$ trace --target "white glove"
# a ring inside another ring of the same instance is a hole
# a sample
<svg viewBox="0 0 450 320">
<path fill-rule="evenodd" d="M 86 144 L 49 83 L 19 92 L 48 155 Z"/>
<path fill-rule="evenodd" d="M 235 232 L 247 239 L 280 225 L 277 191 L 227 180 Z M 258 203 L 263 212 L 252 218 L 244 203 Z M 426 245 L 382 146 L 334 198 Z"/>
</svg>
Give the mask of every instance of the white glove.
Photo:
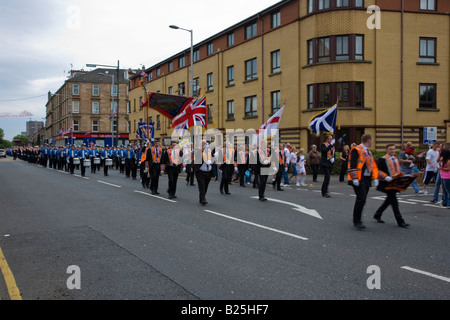
<svg viewBox="0 0 450 320">
<path fill-rule="evenodd" d="M 335 161 L 335 158 L 331 158 L 330 161 L 333 165 Z"/>
<path fill-rule="evenodd" d="M 284 171 L 287 172 L 288 172 L 288 168 L 286 166 Z"/>
<path fill-rule="evenodd" d="M 331 145 L 334 145 L 336 141 L 334 138 L 331 142 Z"/>
<path fill-rule="evenodd" d="M 209 160 L 205 163 L 208 165 L 211 165 L 211 160 Z"/>
<path fill-rule="evenodd" d="M 356 187 L 359 187 L 360 183 L 359 180 L 355 179 L 351 181 L 354 183 L 352 184 Z"/>
<path fill-rule="evenodd" d="M 268 162 L 270 161 L 266 160 L 264 161 L 264 165 L 266 165 L 270 163 Z"/>
<path fill-rule="evenodd" d="M 388 175 L 385 179 L 386 182 L 390 182 L 393 181 L 393 178 L 389 176 Z"/>
<path fill-rule="evenodd" d="M 276 167 L 273 167 L 274 174 L 277 174 L 278 170 Z"/>
<path fill-rule="evenodd" d="M 379 181 L 380 180 L 376 179 L 374 180 L 373 181 L 373 187 L 378 187 L 379 185 Z"/>
<path fill-rule="evenodd" d="M 234 172 L 238 172 L 238 168 L 236 167 L 234 167 Z"/>
<path fill-rule="evenodd" d="M 186 167 L 183 167 L 183 172 L 186 172 Z"/>
</svg>

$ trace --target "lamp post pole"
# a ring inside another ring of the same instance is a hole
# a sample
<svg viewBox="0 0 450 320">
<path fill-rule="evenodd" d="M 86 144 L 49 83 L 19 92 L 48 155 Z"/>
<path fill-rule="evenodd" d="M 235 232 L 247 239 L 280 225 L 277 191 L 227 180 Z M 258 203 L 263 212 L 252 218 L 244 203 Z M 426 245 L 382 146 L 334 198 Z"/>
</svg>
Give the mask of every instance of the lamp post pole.
<svg viewBox="0 0 450 320">
<path fill-rule="evenodd" d="M 191 29 L 186 29 L 179 27 L 175 25 L 170 25 L 169 27 L 176 30 L 180 29 L 185 31 L 190 32 L 191 36 L 190 58 L 190 96 L 192 97 L 194 96 L 194 92 L 193 88 L 194 84 L 193 73 L 194 54 L 193 39 L 193 30 Z"/>
</svg>

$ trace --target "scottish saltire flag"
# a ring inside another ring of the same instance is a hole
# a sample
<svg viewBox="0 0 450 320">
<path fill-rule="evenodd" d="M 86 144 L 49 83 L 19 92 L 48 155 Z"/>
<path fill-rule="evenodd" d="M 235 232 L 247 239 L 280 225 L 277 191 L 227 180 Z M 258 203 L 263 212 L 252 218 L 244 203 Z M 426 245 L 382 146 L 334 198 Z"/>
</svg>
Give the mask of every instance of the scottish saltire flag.
<svg viewBox="0 0 450 320">
<path fill-rule="evenodd" d="M 180 113 L 177 117 L 173 119 L 172 123 L 172 127 L 174 131 L 178 132 L 181 137 L 184 130 L 188 130 L 194 126 L 198 126 L 207 129 L 207 111 L 206 96 L 202 96 L 202 97 L 187 106 Z"/>
<path fill-rule="evenodd" d="M 336 133 L 337 108 L 337 103 L 331 108 L 326 110 L 318 114 L 311 119 L 308 127 L 311 133 L 319 136 L 321 132 L 332 134 Z"/>
</svg>

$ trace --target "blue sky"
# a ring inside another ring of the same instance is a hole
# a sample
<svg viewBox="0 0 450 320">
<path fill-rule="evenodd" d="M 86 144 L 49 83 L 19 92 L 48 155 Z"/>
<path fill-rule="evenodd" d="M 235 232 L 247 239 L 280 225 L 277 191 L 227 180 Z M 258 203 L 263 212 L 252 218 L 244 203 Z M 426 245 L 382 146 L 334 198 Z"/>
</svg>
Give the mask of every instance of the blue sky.
<svg viewBox="0 0 450 320">
<path fill-rule="evenodd" d="M 148 67 L 189 47 L 191 42 L 189 33 L 179 30 L 170 29 L 168 25 L 175 24 L 184 28 L 194 30 L 194 42 L 197 43 L 280 1 L 277 0 L 231 0 L 223 1 L 201 0 L 177 0 L 165 1 L 143 0 L 65 0 L 0 0 L 0 82 L 0 114 L 5 113 L 18 114 L 26 110 L 33 114 L 32 121 L 44 121 L 48 91 L 55 92 L 64 83 L 69 69 L 86 69 L 86 63 L 116 65 L 119 59 L 121 68 L 139 68 L 143 65 Z M 10 140 L 16 135 L 26 130 L 26 123 L 31 118 L 8 118 L 0 117 L 0 126 L 5 132 L 5 139 Z"/>
</svg>

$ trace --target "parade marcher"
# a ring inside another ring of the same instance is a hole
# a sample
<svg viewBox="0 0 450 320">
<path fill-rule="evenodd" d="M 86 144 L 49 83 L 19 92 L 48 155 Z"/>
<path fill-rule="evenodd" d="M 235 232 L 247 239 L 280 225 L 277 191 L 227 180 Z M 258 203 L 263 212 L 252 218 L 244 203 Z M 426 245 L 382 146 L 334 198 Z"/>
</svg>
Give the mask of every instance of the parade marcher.
<svg viewBox="0 0 450 320">
<path fill-rule="evenodd" d="M 97 165 L 96 163 L 95 165 L 95 159 L 98 158 L 99 153 L 98 152 L 97 148 L 94 146 L 93 145 L 89 151 L 89 155 L 91 162 L 91 173 L 96 173 Z"/>
<path fill-rule="evenodd" d="M 348 184 L 352 186 L 356 195 L 356 199 L 353 211 L 353 221 L 354 227 L 358 230 L 363 230 L 365 227 L 362 222 L 362 213 L 366 202 L 367 196 L 373 181 L 374 188 L 379 186 L 379 179 L 383 179 L 387 176 L 383 172 L 379 172 L 378 168 L 375 162 L 372 154 L 369 149 L 372 145 L 372 135 L 366 134 L 362 136 L 362 143 L 351 150 L 349 159 L 348 176 Z"/>
<path fill-rule="evenodd" d="M 149 155 L 149 151 L 151 148 L 151 143 L 147 141 L 147 147 L 143 147 L 142 149 L 142 153 L 140 161 L 140 175 L 141 181 L 143 188 L 150 188 L 150 178 L 149 161 L 148 157 Z"/>
<path fill-rule="evenodd" d="M 387 175 L 384 180 L 380 181 L 377 190 L 386 193 L 387 197 L 385 201 L 379 208 L 376 212 L 374 216 L 375 220 L 380 223 L 385 223 L 381 218 L 384 211 L 391 205 L 394 212 L 395 218 L 399 227 L 405 228 L 409 226 L 403 219 L 399 209 L 399 205 L 397 197 L 397 190 L 391 189 L 386 189 L 389 183 L 394 179 L 405 174 L 400 170 L 400 164 L 395 154 L 396 149 L 395 144 L 388 144 L 386 147 L 386 155 L 378 160 L 377 163 L 378 170 L 383 172 Z"/>
<path fill-rule="evenodd" d="M 65 153 L 65 149 L 61 146 L 58 150 L 57 152 L 58 164 L 58 170 L 63 171 L 65 167 L 65 161 L 66 157 Z"/>
<path fill-rule="evenodd" d="M 87 150 L 86 151 L 85 146 L 84 143 L 81 147 L 81 150 L 78 151 L 78 157 L 80 160 L 81 172 L 81 176 L 84 177 L 85 177 L 85 173 L 86 167 L 84 163 L 84 160 L 89 159 L 89 150 Z"/>
<path fill-rule="evenodd" d="M 156 141 L 154 147 L 152 147 L 148 150 L 148 154 L 146 156 L 148 162 L 149 160 L 150 180 L 151 178 L 150 185 L 151 193 L 154 195 L 158 195 L 159 179 L 161 171 L 161 163 L 162 149 L 158 141 Z"/>
<path fill-rule="evenodd" d="M 47 166 L 48 159 L 49 153 L 49 149 L 48 149 L 46 144 L 44 144 L 43 148 L 41 150 L 41 164 L 45 169 Z"/>
<path fill-rule="evenodd" d="M 260 201 L 264 202 L 268 200 L 265 197 L 265 192 L 267 181 L 269 174 L 273 173 L 273 172 L 277 173 L 278 171 L 275 166 L 272 172 L 268 172 L 271 165 L 271 156 L 269 150 L 267 149 L 267 145 L 265 141 L 262 141 L 258 149 L 257 156 L 257 167 L 259 178 L 259 188 L 258 192 L 259 200 Z M 277 156 L 277 153 L 274 152 L 274 156 Z"/>
<path fill-rule="evenodd" d="M 112 154 L 110 148 L 109 150 L 108 144 L 104 149 L 101 154 L 101 160 L 103 165 L 104 171 L 104 176 L 108 176 L 108 168 L 109 170 L 107 163 L 106 165 L 106 160 L 112 158 Z"/>
<path fill-rule="evenodd" d="M 246 187 L 245 184 L 245 174 L 246 172 L 249 168 L 249 153 L 248 146 L 243 145 L 239 146 L 240 150 L 238 152 L 237 158 L 238 164 L 239 182 L 241 187 Z"/>
<path fill-rule="evenodd" d="M 335 140 L 332 135 L 327 135 L 325 142 L 321 146 L 321 157 L 320 166 L 322 170 L 324 175 L 324 179 L 321 190 L 322 196 L 326 198 L 332 197 L 329 195 L 328 189 L 331 177 L 332 168 L 335 160 L 334 155 L 335 157 L 335 147 L 334 149 Z"/>
<path fill-rule="evenodd" d="M 340 182 L 344 182 L 345 174 L 347 173 L 348 165 L 349 150 L 349 146 L 347 145 L 346 144 L 343 148 L 343 150 L 340 155 L 341 165 L 340 175 L 339 180 Z"/>
<path fill-rule="evenodd" d="M 119 172 L 121 173 L 125 173 L 125 151 L 126 151 L 124 147 L 125 146 L 121 146 L 118 151 L 119 169 L 120 169 Z"/>
<path fill-rule="evenodd" d="M 75 151 L 74 145 L 72 145 L 71 144 L 70 149 L 67 154 L 67 156 L 69 160 L 69 168 L 70 174 L 74 174 L 75 165 L 73 160 L 78 157 L 78 153 L 76 149 Z"/>
<path fill-rule="evenodd" d="M 133 163 L 133 162 L 135 159 L 133 150 L 131 150 L 131 146 L 129 144 L 124 152 L 122 156 L 125 162 L 125 174 L 126 178 L 130 178 L 131 176 L 131 171 Z"/>
<path fill-rule="evenodd" d="M 204 206 L 209 203 L 206 200 L 206 196 L 208 189 L 209 184 L 211 180 L 213 159 L 212 158 L 213 152 L 205 140 L 203 140 L 201 148 L 197 148 L 195 151 L 194 160 L 194 172 L 196 176 L 199 193 L 199 200 L 200 204 Z"/>
<path fill-rule="evenodd" d="M 163 154 L 161 160 L 162 163 L 165 164 L 165 170 L 168 176 L 168 189 L 169 199 L 177 198 L 176 195 L 176 190 L 177 186 L 178 176 L 181 171 L 181 165 L 183 157 L 183 152 L 175 141 L 172 141 L 171 146 L 168 150 L 163 151 Z"/>
<path fill-rule="evenodd" d="M 272 183 L 274 189 L 276 188 L 277 191 L 284 191 L 281 187 L 281 180 L 284 173 L 287 169 L 286 164 L 286 160 L 283 145 L 280 144 L 278 147 L 275 147 L 274 154 L 275 155 L 273 156 L 278 155 L 278 162 L 279 166 L 275 175 L 275 179 Z"/>
<path fill-rule="evenodd" d="M 193 145 L 191 142 L 190 146 L 183 149 L 184 162 L 186 173 L 186 184 L 191 186 L 195 186 L 194 179 L 194 172 L 193 168 L 194 160 L 194 154 Z"/>
<path fill-rule="evenodd" d="M 220 169 L 222 172 L 222 176 L 219 189 L 221 194 L 225 194 L 230 195 L 229 188 L 229 183 L 230 183 L 233 172 L 235 154 L 234 149 L 230 142 L 226 141 L 226 146 L 223 150 L 223 160 L 218 160 L 222 162 L 221 164 L 220 162 Z"/>
</svg>

